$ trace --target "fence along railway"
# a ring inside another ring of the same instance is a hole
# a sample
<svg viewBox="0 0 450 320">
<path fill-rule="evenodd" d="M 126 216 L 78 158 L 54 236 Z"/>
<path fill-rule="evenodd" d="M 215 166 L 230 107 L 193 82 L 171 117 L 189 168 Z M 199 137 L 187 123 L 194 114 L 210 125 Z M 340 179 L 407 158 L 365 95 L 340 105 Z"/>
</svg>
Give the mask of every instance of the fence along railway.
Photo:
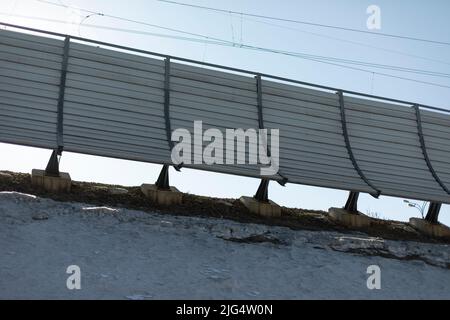
<svg viewBox="0 0 450 320">
<path fill-rule="evenodd" d="M 11 25 L 3 24 L 19 31 L 0 30 L 0 142 L 53 150 L 46 173 L 58 175 L 58 156 L 64 151 L 153 163 L 164 165 L 157 186 L 168 187 L 168 169 L 171 164 L 171 130 L 178 128 L 191 128 L 195 120 L 203 121 L 205 128 L 263 128 L 280 130 L 279 173 L 270 177 L 260 176 L 259 165 L 185 165 L 192 168 L 263 179 L 256 198 L 266 201 L 269 181 L 316 186 L 351 191 L 345 209 L 355 212 L 359 193 L 368 193 L 376 197 L 382 195 L 431 201 L 427 220 L 436 221 L 441 204 L 450 204 L 450 115 L 447 110 L 391 99 L 331 88 L 249 71 L 226 67 L 75 37 Z"/>
</svg>

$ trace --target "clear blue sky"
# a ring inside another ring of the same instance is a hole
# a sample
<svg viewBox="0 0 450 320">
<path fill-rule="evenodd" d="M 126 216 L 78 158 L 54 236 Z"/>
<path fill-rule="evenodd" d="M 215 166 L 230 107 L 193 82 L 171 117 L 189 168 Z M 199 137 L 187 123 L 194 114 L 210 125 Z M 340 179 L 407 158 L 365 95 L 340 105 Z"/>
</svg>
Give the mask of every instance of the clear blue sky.
<svg viewBox="0 0 450 320">
<path fill-rule="evenodd" d="M 274 22 L 277 26 L 260 23 L 261 19 L 255 18 L 248 19 L 230 15 L 171 5 L 152 0 L 131 0 L 127 1 L 111 0 L 49 0 L 55 2 L 164 26 L 238 42 L 242 40 L 246 44 L 314 54 L 450 73 L 450 47 L 446 46 L 379 37 L 336 30 Z M 310 82 L 383 96 L 408 100 L 450 109 L 450 90 L 406 81 L 393 79 L 280 55 L 132 34 L 23 18 L 16 15 L 23 15 L 70 21 L 80 20 L 75 11 L 43 3 L 36 0 L 2 0 L 0 20 L 7 22 L 65 33 L 69 33 L 85 37 L 218 64 L 259 71 Z M 306 1 L 244 0 L 214 1 L 179 0 L 183 2 L 233 10 L 366 30 L 366 8 L 373 3 L 381 8 L 382 18 L 382 28 L 379 32 L 450 42 L 450 2 L 443 0 L 422 1 L 400 0 L 393 1 L 377 0 Z M 74 180 L 92 181 L 128 185 L 138 185 L 156 180 L 160 167 L 155 165 L 65 153 L 61 163 L 61 169 L 70 173 Z M 185 192 L 220 197 L 237 197 L 254 194 L 259 183 L 256 179 L 245 178 L 184 169 L 181 173 L 171 173 L 171 183 Z M 271 199 L 283 205 L 311 209 L 327 209 L 332 206 L 343 206 L 348 192 L 289 184 L 285 189 L 273 182 L 269 191 Z M 47 162 L 50 151 L 0 144 L 0 169 L 13 171 L 30 172 L 32 168 L 44 168 Z M 419 215 L 417 210 L 405 206 L 403 199 L 382 197 L 378 200 L 364 194 L 360 201 L 360 211 L 365 212 L 375 212 L 382 217 L 400 220 Z M 158 29 L 98 16 L 92 16 L 83 23 L 170 34 L 170 32 Z M 449 79 L 383 71 L 392 74 L 450 85 Z M 445 62 L 436 62 L 373 48 L 375 47 L 398 51 Z M 440 220 L 450 226 L 450 208 L 444 205 Z M 364 45 L 356 45 L 347 41 L 358 42 Z"/>
</svg>

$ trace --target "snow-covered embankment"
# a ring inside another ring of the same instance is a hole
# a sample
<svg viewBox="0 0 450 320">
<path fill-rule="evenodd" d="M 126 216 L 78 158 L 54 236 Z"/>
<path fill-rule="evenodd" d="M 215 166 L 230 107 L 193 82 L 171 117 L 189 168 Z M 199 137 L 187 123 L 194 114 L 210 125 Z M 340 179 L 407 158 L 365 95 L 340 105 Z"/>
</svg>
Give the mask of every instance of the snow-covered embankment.
<svg viewBox="0 0 450 320">
<path fill-rule="evenodd" d="M 284 228 L 240 223 L 224 220 L 151 214 L 123 209 L 100 208 L 78 203 L 62 203 L 17 193 L 0 192 L 0 298 L 61 298 L 178 299 L 276 299 L 313 298 L 450 298 L 450 247 L 445 245 L 372 239 L 362 234 L 343 234 L 331 232 L 294 231 Z M 81 271 L 81 290 L 68 290 L 66 286 L 67 275 L 66 270 L 69 265 L 78 265 Z M 368 290 L 366 283 L 369 276 L 366 272 L 369 265 L 378 265 L 381 270 L 381 290 Z"/>
</svg>

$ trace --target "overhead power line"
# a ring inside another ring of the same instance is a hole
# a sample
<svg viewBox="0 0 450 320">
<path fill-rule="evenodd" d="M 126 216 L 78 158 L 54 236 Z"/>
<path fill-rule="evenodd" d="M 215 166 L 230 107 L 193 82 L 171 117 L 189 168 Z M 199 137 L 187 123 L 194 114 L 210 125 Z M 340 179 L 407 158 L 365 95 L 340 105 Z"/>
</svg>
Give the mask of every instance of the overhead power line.
<svg viewBox="0 0 450 320">
<path fill-rule="evenodd" d="M 387 77 L 429 85 L 444 88 L 450 88 L 450 86 L 437 83 L 404 77 L 394 75 L 360 68 L 341 64 L 342 63 L 352 63 L 357 64 L 359 63 L 368 64 L 363 62 L 357 61 L 349 62 L 330 57 L 325 57 L 310 55 L 302 53 L 285 51 L 276 49 L 255 46 L 243 44 L 239 44 L 226 40 L 218 38 L 190 32 L 173 28 L 171 28 L 149 23 L 110 15 L 103 13 L 98 13 L 103 16 L 120 20 L 162 29 L 168 31 L 180 33 L 205 39 L 216 45 L 236 47 L 251 50 L 279 54 L 287 56 L 299 58 L 320 63 L 353 70 L 371 74 L 375 74 Z M 397 70 L 394 71 L 398 71 L 418 73 L 424 75 L 432 75 L 424 73 L 433 73 L 432 71 L 416 70 Z M 64 7 L 68 7 L 68 6 L 44 0 L 36 0 L 38 1 Z M 97 12 L 90 10 L 78 8 L 81 11 L 93 14 L 97 13 Z M 442 74 L 438 76 L 448 77 L 450 75 Z"/>
<path fill-rule="evenodd" d="M 86 23 L 82 25 L 84 27 L 103 30 L 115 31 L 133 34 L 150 36 L 157 37 L 179 40 L 194 42 L 202 44 L 206 43 L 209 44 L 214 44 L 218 45 L 223 43 L 216 41 L 187 37 L 166 34 L 144 31 L 136 30 L 114 27 L 105 26 L 89 24 Z M 67 21 L 62 20 L 39 17 L 23 15 L 14 14 L 12 15 L 1 12 L 0 11 L 0 15 L 6 15 L 21 18 L 33 20 L 44 21 L 52 23 L 63 24 L 67 24 Z"/>
<path fill-rule="evenodd" d="M 261 20 L 257 19 L 245 18 L 245 20 L 262 24 L 270 26 L 298 32 L 311 35 L 322 38 L 329 39 L 354 45 L 391 53 L 432 62 L 441 64 L 450 65 L 450 62 L 428 57 L 397 50 L 392 49 L 384 47 L 377 46 L 370 44 L 342 38 L 314 32 L 304 30 L 294 27 Z"/>
<path fill-rule="evenodd" d="M 378 36 L 423 42 L 436 44 L 450 46 L 450 42 L 441 41 L 400 35 L 375 32 L 344 27 L 310 22 L 306 21 L 291 19 L 269 16 L 229 10 L 221 9 L 210 7 L 183 3 L 175 1 L 167 0 L 155 0 L 157 1 L 169 4 L 194 8 L 224 13 L 240 15 L 251 17 L 260 18 L 271 20 L 279 21 L 312 26 L 324 28 L 328 28 L 345 31 L 367 34 L 374 36 Z"/>
<path fill-rule="evenodd" d="M 389 65 L 372 63 L 368 62 L 331 57 L 286 51 L 276 49 L 257 47 L 244 44 L 236 44 L 227 40 L 212 38 L 215 40 L 205 39 L 201 39 L 163 34 L 143 31 L 96 25 L 88 24 L 84 24 L 85 27 L 130 33 L 159 37 L 170 38 L 178 40 L 188 41 L 202 43 L 247 49 L 256 50 L 286 55 L 299 58 L 307 59 L 313 61 L 322 63 L 331 62 L 336 62 L 332 65 L 339 66 L 335 63 L 340 63 L 353 65 L 370 67 L 395 71 L 404 72 L 437 77 L 450 78 L 450 74 L 426 70 L 401 67 Z M 15 15 L 13 16 L 29 19 L 38 20 L 42 20 L 55 23 L 65 24 L 66 21 L 54 19 L 21 15 Z M 352 69 L 362 71 L 367 71 L 360 69 Z M 374 71 L 368 71 L 366 72 L 374 73 Z M 342 65 L 342 67 L 350 67 Z"/>
</svg>

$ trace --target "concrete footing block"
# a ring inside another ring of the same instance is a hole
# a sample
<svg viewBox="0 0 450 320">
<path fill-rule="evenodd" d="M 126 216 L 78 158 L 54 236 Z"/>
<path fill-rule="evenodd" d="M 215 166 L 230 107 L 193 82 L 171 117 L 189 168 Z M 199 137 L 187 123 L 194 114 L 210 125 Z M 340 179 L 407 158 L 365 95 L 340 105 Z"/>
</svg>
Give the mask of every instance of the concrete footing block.
<svg viewBox="0 0 450 320">
<path fill-rule="evenodd" d="M 438 223 L 437 224 L 431 223 L 423 219 L 417 218 L 411 218 L 409 222 L 410 225 L 417 230 L 422 233 L 428 236 L 442 238 L 446 238 L 450 239 L 450 229 L 448 226 Z"/>
<path fill-rule="evenodd" d="M 281 207 L 277 204 L 272 201 L 267 202 L 269 203 L 261 202 L 251 197 L 242 197 L 241 196 L 240 201 L 252 214 L 259 215 L 265 217 L 281 217 Z"/>
<path fill-rule="evenodd" d="M 153 202 L 163 206 L 178 205 L 182 203 L 182 198 L 183 194 L 175 187 L 170 187 L 170 190 L 159 190 L 156 185 L 146 184 L 141 185 L 141 191 Z"/>
<path fill-rule="evenodd" d="M 35 187 L 43 189 L 49 192 L 59 193 L 66 192 L 70 192 L 72 183 L 70 175 L 66 173 L 61 172 L 59 177 L 48 176 L 45 174 L 45 170 L 33 169 L 31 177 L 32 185 Z"/>
<path fill-rule="evenodd" d="M 360 228 L 369 227 L 371 224 L 371 218 L 361 213 L 353 213 L 341 208 L 329 208 L 329 216 L 331 220 L 339 224 L 352 228 Z"/>
</svg>

